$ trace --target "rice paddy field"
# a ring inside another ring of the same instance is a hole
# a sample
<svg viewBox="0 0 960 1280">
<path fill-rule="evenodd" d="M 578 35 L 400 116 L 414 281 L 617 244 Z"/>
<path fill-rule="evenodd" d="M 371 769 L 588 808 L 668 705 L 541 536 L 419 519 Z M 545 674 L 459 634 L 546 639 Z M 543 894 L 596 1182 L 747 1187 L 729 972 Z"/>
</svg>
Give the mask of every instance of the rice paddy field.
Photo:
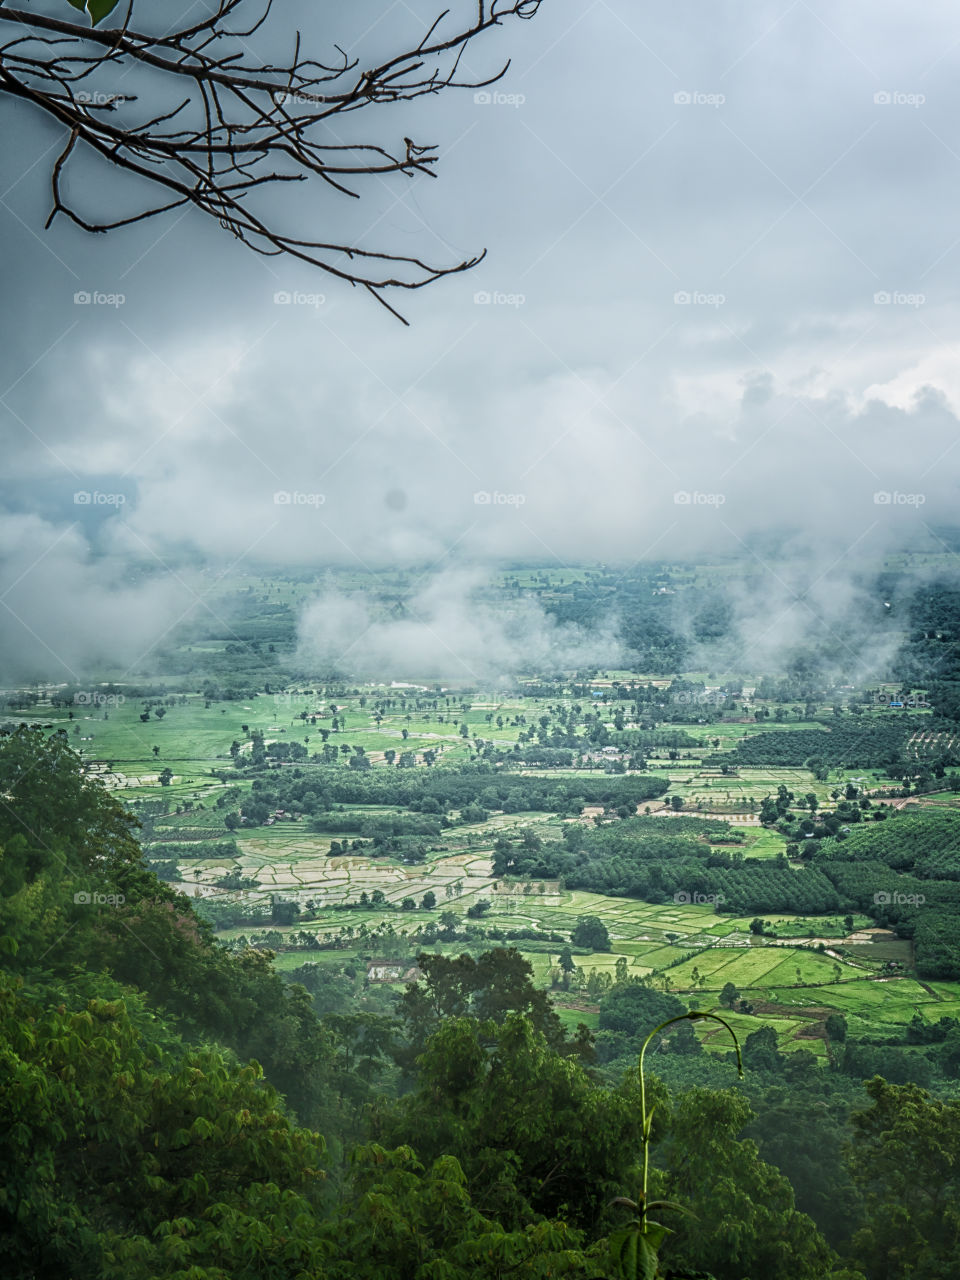
<svg viewBox="0 0 960 1280">
<path fill-rule="evenodd" d="M 450 909 L 463 919 L 465 909 L 481 899 L 491 903 L 482 925 L 503 930 L 536 929 L 568 936 L 580 916 L 597 916 L 608 927 L 611 951 L 573 954 L 576 967 L 571 995 L 557 997 L 564 1020 L 595 1025 L 597 1006 L 585 989 L 592 974 L 614 979 L 618 960 L 626 959 L 629 976 L 644 977 L 694 1008 L 717 1009 L 721 991 L 730 982 L 755 1011 L 731 1016 L 739 1034 L 772 1024 L 781 1045 L 826 1054 L 824 1021 L 831 1012 L 844 1013 L 853 1034 L 875 1032 L 879 1024 L 906 1025 L 917 1013 L 931 1021 L 960 1012 L 960 983 L 923 983 L 910 976 L 910 944 L 869 926 L 868 917 L 855 916 L 851 933 L 838 917 L 771 916 L 766 922 L 772 938 L 751 934 L 750 919 L 715 914 L 708 906 L 672 903 L 660 905 L 559 888 L 556 882 L 506 883 L 492 877 L 490 852 L 463 852 L 435 858 L 428 864 L 403 867 L 361 857 L 325 857 L 309 850 L 310 839 L 271 831 L 269 839 L 245 837 L 240 869 L 262 886 L 252 899 L 276 893 L 318 906 L 317 919 L 286 928 L 271 926 L 275 935 L 316 934 L 321 942 L 338 943 L 335 950 L 281 950 L 276 962 L 290 970 L 307 961 L 338 966 L 383 955 L 413 956 L 418 948 L 412 933 Z M 515 942 L 531 965 L 538 985 L 551 986 L 562 943 L 531 945 Z M 205 894 L 208 881 L 225 869 L 211 862 L 199 864 L 197 882 L 183 885 L 187 892 Z M 714 1031 L 715 1023 L 695 1024 L 706 1048 L 727 1053 L 728 1045 Z M 381 908 L 358 909 L 344 905 L 380 889 L 386 900 Z M 483 943 L 432 943 L 430 948 L 451 954 L 482 949 Z M 255 935 L 256 929 L 233 928 L 222 932 L 224 940 Z M 419 905 L 428 889 L 436 895 L 437 907 L 427 911 Z M 906 970 L 892 974 L 883 967 L 891 959 L 900 959 Z M 397 910 L 402 899 L 413 897 L 418 905 L 415 910 Z"/>
<path fill-rule="evenodd" d="M 415 955 L 414 931 L 450 909 L 460 917 L 481 900 L 491 905 L 478 924 L 505 932 L 535 930 L 569 936 L 580 916 L 598 916 L 610 931 L 611 951 L 576 955 L 572 991 L 557 1000 L 563 1019 L 595 1025 L 596 1007 L 586 983 L 614 977 L 617 961 L 626 958 L 629 975 L 642 976 L 701 1009 L 715 1008 L 725 984 L 732 983 L 755 1012 L 730 1015 L 739 1032 L 773 1024 L 781 1044 L 826 1052 L 822 1024 L 831 1011 L 843 1012 L 853 1030 L 908 1022 L 917 1013 L 930 1020 L 960 1012 L 960 984 L 917 982 L 912 976 L 911 944 L 877 930 L 857 933 L 871 922 L 858 916 L 851 931 L 840 917 L 771 917 L 766 938 L 752 935 L 749 920 L 715 914 L 709 906 L 679 903 L 655 904 L 564 889 L 558 882 L 507 882 L 492 875 L 495 839 L 531 828 L 544 839 L 556 840 L 568 821 L 593 821 L 595 812 L 570 820 L 539 812 L 491 814 L 484 822 L 453 826 L 419 863 L 330 849 L 353 840 L 357 829 L 312 833 L 306 821 L 277 820 L 270 825 L 228 832 L 218 797 L 248 795 L 251 779 L 233 771 L 232 752 L 249 752 L 251 731 L 261 731 L 265 742 L 300 742 L 311 757 L 328 744 L 367 754 L 374 770 L 392 767 L 389 753 L 410 752 L 417 767 L 431 751 L 438 769 L 471 759 L 478 738 L 507 750 L 541 717 L 577 701 L 566 695 L 534 696 L 522 682 L 510 692 L 493 689 L 469 693 L 410 685 L 363 685 L 331 695 L 321 685 L 292 687 L 227 701 L 173 688 L 157 717 L 158 698 L 126 697 L 97 685 L 67 705 L 55 705 L 53 689 L 15 713 L 18 720 L 66 730 L 69 742 L 110 790 L 151 812 L 153 852 L 161 855 L 165 842 L 236 841 L 236 857 L 179 858 L 177 885 L 192 898 L 264 906 L 275 898 L 296 903 L 308 918 L 292 926 L 268 926 L 280 943 L 277 966 L 289 970 L 307 961 L 339 965 L 386 954 Z M 823 721 L 767 718 L 763 723 L 735 711 L 724 720 L 673 726 L 698 742 L 696 747 L 647 751 L 647 772 L 665 780 L 667 795 L 640 807 L 640 814 L 668 812 L 667 796 L 679 796 L 683 813 L 723 816 L 743 838 L 737 846 L 747 858 L 778 859 L 787 847 L 783 836 L 758 824 L 759 803 L 782 785 L 800 797 L 813 792 L 822 808 L 848 779 L 867 790 L 897 785 L 878 770 L 835 769 L 821 782 L 806 768 L 740 767 L 725 776 L 703 758 L 731 751 L 747 734 L 824 728 Z M 610 671 L 595 674 L 590 706 L 613 731 L 612 685 L 619 680 L 668 684 L 662 677 Z M 552 985 L 561 943 L 527 942 L 517 939 L 542 986 Z M 582 767 L 523 770 L 549 776 L 568 787 L 588 771 Z M 224 941 L 255 936 L 262 924 L 222 929 Z M 707 1048 L 727 1049 L 707 1023 L 696 1026 Z M 329 950 L 306 950 L 295 935 L 314 934 Z M 242 876 L 248 887 L 235 891 L 216 884 L 228 876 Z M 923 803 L 954 805 L 956 797 L 940 792 Z M 398 813 L 395 808 L 369 805 L 366 817 Z M 378 905 L 357 909 L 362 895 L 377 894 Z M 438 950 L 462 951 L 465 943 L 440 944 Z M 427 892 L 437 900 L 431 911 L 421 905 Z M 894 974 L 883 967 L 894 959 L 903 966 Z M 914 746 L 931 746 L 919 732 Z"/>
</svg>

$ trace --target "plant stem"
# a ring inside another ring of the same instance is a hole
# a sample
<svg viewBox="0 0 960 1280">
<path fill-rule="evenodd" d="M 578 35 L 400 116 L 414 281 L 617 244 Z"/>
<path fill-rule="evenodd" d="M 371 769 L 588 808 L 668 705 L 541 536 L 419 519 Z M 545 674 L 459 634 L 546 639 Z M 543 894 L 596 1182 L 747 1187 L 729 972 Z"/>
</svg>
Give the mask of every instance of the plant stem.
<svg viewBox="0 0 960 1280">
<path fill-rule="evenodd" d="M 736 1033 L 727 1021 L 718 1015 L 696 1011 L 675 1016 L 662 1022 L 651 1031 L 643 1043 L 639 1057 L 639 1070 L 641 1090 L 642 1136 L 643 1156 L 642 1189 L 640 1200 L 640 1220 L 642 1225 L 645 1220 L 647 1201 L 649 1157 L 649 1140 L 644 1069 L 644 1057 L 648 1046 L 652 1039 L 670 1024 L 685 1020 L 712 1019 L 722 1024 L 730 1033 L 734 1043 L 738 1066 L 738 1077 L 742 1079 L 744 1074 L 741 1050 Z"/>
</svg>

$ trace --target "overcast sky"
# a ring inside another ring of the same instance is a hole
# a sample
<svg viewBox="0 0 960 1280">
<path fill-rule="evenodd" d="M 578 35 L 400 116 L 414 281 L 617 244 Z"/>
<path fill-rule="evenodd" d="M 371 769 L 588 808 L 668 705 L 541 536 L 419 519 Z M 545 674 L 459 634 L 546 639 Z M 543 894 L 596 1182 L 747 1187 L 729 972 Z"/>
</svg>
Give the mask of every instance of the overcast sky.
<svg viewBox="0 0 960 1280">
<path fill-rule="evenodd" d="M 300 264 L 257 259 L 201 215 L 188 212 L 94 239 L 61 220 L 45 232 L 51 162 L 63 140 L 25 104 L 0 100 L 0 228 L 4 290 L 0 407 L 5 463 L 0 491 L 1 641 L 9 650 L 61 648 L 64 628 L 84 633 L 87 648 L 139 617 L 147 633 L 174 621 L 183 595 L 175 579 L 139 595 L 122 581 L 130 559 L 175 567 L 187 552 L 241 565 L 418 564 L 661 558 L 737 549 L 757 531 L 790 527 L 830 565 L 954 522 L 960 459 L 960 22 L 955 5 L 933 0 L 919 7 L 874 0 L 733 4 L 546 0 L 534 21 L 508 23 L 471 49 L 468 70 L 479 75 L 512 58 L 507 76 L 477 102 L 471 89 L 365 118 L 375 137 L 394 146 L 404 134 L 439 145 L 438 179 L 370 181 L 353 202 L 316 187 L 288 216 L 363 244 L 450 263 L 486 248 L 481 266 L 412 294 L 390 295 L 412 324 L 406 329 L 365 295 Z M 430 5 L 361 0 L 341 19 L 336 5 L 286 5 L 321 58 L 336 41 L 369 56 L 421 34 Z M 91 209 L 123 199 L 101 170 L 76 167 L 71 192 Z M 123 296 L 122 304 L 74 304 L 80 292 Z M 270 204 L 280 222 L 288 215 L 278 193 Z M 270 53 L 285 32 L 275 21 Z"/>
</svg>

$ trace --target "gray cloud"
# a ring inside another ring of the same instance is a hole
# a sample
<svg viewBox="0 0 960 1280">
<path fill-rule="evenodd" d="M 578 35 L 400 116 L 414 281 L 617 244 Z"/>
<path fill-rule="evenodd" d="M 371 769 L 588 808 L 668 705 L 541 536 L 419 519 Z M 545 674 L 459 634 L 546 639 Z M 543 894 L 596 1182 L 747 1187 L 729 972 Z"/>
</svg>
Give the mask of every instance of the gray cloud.
<svg viewBox="0 0 960 1280">
<path fill-rule="evenodd" d="M 489 69 L 503 53 L 515 61 L 500 90 L 524 101 L 475 103 L 471 92 L 382 114 L 382 128 L 439 142 L 441 180 L 371 186 L 365 203 L 304 198 L 294 214 L 447 262 L 488 244 L 491 255 L 475 272 L 401 300 L 414 325 L 407 331 L 354 292 L 294 265 L 257 260 L 190 216 L 93 240 L 65 224 L 40 232 L 48 187 L 37 157 L 57 139 L 20 104 L 0 104 L 12 127 L 0 221 L 10 256 L 0 352 L 0 410 L 7 474 L 17 490 L 0 546 L 4 586 L 18 577 L 16 612 L 51 649 L 73 622 L 76 600 L 22 560 L 23 513 L 40 511 L 50 539 L 73 524 L 72 491 L 127 484 L 131 498 L 118 516 L 68 534 L 89 598 L 115 600 L 124 562 L 176 565 L 188 550 L 222 563 L 420 567 L 524 558 L 549 563 L 737 554 L 768 530 L 790 528 L 818 574 L 911 542 L 937 546 L 932 529 L 955 520 L 960 403 L 957 204 L 960 98 L 954 7 L 937 2 L 907 16 L 898 4 L 758 4 L 742 11 L 684 3 L 667 8 L 611 3 L 546 5 L 534 22 L 503 28 L 470 69 Z M 180 596 L 161 575 L 139 589 L 144 608 L 110 613 L 111 634 L 141 643 L 140 616 L 158 633 L 176 616 Z M 410 15 L 359 7 L 341 20 L 383 45 Z M 78 289 L 124 294 L 123 305 L 73 305 Z M 310 9 L 303 30 L 326 39 Z M 108 624 L 91 612 L 91 642 Z"/>
<path fill-rule="evenodd" d="M 75 526 L 56 527 L 34 516 L 0 516 L 0 546 L 4 548 L 0 597 L 0 650 L 3 676 L 6 681 L 50 680 L 64 682 L 82 681 L 87 674 L 109 671 L 121 678 L 141 662 L 179 620 L 187 616 L 197 601 L 196 593 L 181 575 L 157 577 L 141 571 L 139 581 L 131 581 L 131 567 L 125 560 L 92 558 L 86 541 Z"/>
<path fill-rule="evenodd" d="M 514 601 L 493 600 L 485 573 L 463 568 L 427 576 L 401 605 L 401 616 L 393 616 L 367 595 L 348 595 L 333 589 L 323 592 L 302 611 L 295 663 L 381 681 L 398 677 L 505 683 L 521 672 L 550 673 L 576 668 L 617 666 L 625 657 L 614 619 L 591 631 L 572 624 L 558 624 L 536 601 L 525 598 Z"/>
</svg>

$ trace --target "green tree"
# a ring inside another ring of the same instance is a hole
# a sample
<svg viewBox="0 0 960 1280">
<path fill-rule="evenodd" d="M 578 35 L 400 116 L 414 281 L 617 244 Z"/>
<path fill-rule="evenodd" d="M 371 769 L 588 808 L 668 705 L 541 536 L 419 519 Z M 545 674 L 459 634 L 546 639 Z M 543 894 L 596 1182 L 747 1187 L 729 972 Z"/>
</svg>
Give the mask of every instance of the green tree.
<svg viewBox="0 0 960 1280">
<path fill-rule="evenodd" d="M 674 1026 L 669 1039 L 669 1052 L 685 1056 L 696 1056 L 703 1053 L 703 1047 L 690 1021 L 681 1021 Z"/>
<path fill-rule="evenodd" d="M 535 1030 L 544 1035 L 552 1047 L 569 1047 L 562 1023 L 553 1009 L 547 993 L 533 984 L 533 971 L 528 961 L 514 948 L 497 948 L 483 953 L 476 959 L 466 954 L 456 957 L 422 954 L 417 957 L 422 979 L 407 988 L 398 1003 L 398 1010 L 406 1025 L 409 1042 L 417 1052 L 442 1020 L 468 1015 L 501 1024 L 511 1012 L 526 1016 Z M 588 1039 L 572 1042 L 578 1051 L 589 1051 Z"/>
<path fill-rule="evenodd" d="M 258 952 L 229 953 L 214 943 L 210 929 L 195 916 L 187 899 L 164 885 L 146 865 L 132 833 L 137 821 L 122 810 L 116 798 L 82 772 L 82 763 L 59 733 L 46 739 L 41 731 L 21 730 L 0 736 L 0 790 L 8 799 L 0 808 L 0 935 L 6 935 L 9 966 L 26 973 L 43 956 L 43 967 L 62 981 L 78 964 L 141 991 L 151 1006 L 177 1018 L 184 1032 L 217 1040 L 247 1059 L 255 1057 L 305 1120 L 318 1115 L 326 1040 L 310 1009 L 306 991 L 285 984 L 271 968 L 268 955 Z M 94 891 L 103 907 L 91 900 Z"/>
<path fill-rule="evenodd" d="M 751 1071 L 782 1072 L 785 1059 L 779 1051 L 776 1031 L 768 1025 L 759 1028 L 747 1036 L 743 1044 L 743 1061 L 746 1068 Z"/>
<path fill-rule="evenodd" d="M 841 1043 L 846 1039 L 847 1029 L 846 1019 L 840 1014 L 830 1014 L 827 1018 L 824 1025 L 827 1036 L 832 1042 Z"/>
<path fill-rule="evenodd" d="M 320 1267 L 327 1250 L 311 1224 L 317 1208 L 322 1144 L 315 1134 L 293 1128 L 275 1091 L 264 1085 L 258 1065 L 239 1066 L 212 1049 L 187 1050 L 132 992 L 89 973 L 61 990 L 60 1004 L 4 985 L 0 988 L 0 1040 L 4 1045 L 3 1074 L 16 1088 L 0 1090 L 0 1158 L 7 1173 L 0 1211 L 5 1273 L 14 1276 L 37 1275 L 40 1257 L 43 1272 L 91 1280 L 137 1276 L 173 1277 L 187 1268 L 199 1276 L 250 1274 L 276 1275 L 272 1260 L 281 1249 L 291 1265 L 308 1270 Z"/>
<path fill-rule="evenodd" d="M 633 1039 L 642 1039 L 658 1024 L 685 1011 L 678 997 L 660 992 L 640 982 L 630 982 L 616 985 L 601 998 L 598 1024 L 602 1030 L 621 1033 Z"/>
<path fill-rule="evenodd" d="M 571 934 L 571 941 L 575 946 L 584 947 L 596 952 L 609 952 L 612 948 L 608 930 L 600 918 L 595 916 L 580 916 Z"/>
<path fill-rule="evenodd" d="M 873 1106 L 853 1116 L 854 1139 L 849 1158 L 850 1172 L 864 1200 L 864 1224 L 853 1236 L 851 1251 L 871 1277 L 898 1280 L 922 1276 L 931 1280 L 946 1280 L 960 1273 L 960 1102 L 937 1100 L 916 1085 L 893 1085 L 876 1076 L 865 1085 Z"/>
<path fill-rule="evenodd" d="M 378 1115 L 375 1137 L 386 1145 L 409 1144 L 426 1164 L 444 1154 L 455 1155 L 464 1170 L 472 1195 L 508 1229 L 515 1230 L 541 1216 L 563 1216 L 576 1227 L 592 1224 L 635 1167 L 640 1135 L 639 1085 L 635 1076 L 613 1091 L 596 1084 L 575 1058 L 558 1054 L 522 1014 L 508 1011 L 503 1022 L 454 1017 L 441 1021 L 421 1053 L 417 1090 Z"/>
<path fill-rule="evenodd" d="M 328 1280 L 377 1280 L 440 1276 L 447 1280 L 497 1280 L 510 1274 L 540 1280 L 564 1276 L 592 1280 L 600 1274 L 581 1249 L 582 1235 L 562 1221 L 541 1220 L 511 1231 L 475 1208 L 464 1169 L 453 1155 L 441 1155 L 425 1167 L 410 1144 L 391 1151 L 374 1142 L 358 1149 L 353 1156 L 350 1195 L 335 1217 L 323 1225 L 323 1243 L 329 1251 L 321 1274 Z"/>
<path fill-rule="evenodd" d="M 762 825 L 771 825 L 777 822 L 781 815 L 774 800 L 770 796 L 762 798 L 759 819 Z"/>
<path fill-rule="evenodd" d="M 848 1143 L 850 1102 L 846 1090 L 824 1092 L 822 1072 L 813 1054 L 802 1054 L 808 1060 L 803 1073 L 762 1088 L 752 1081 L 748 1087 L 756 1114 L 740 1135 L 757 1142 L 761 1159 L 776 1166 L 789 1180 L 794 1190 L 798 1209 L 812 1217 L 832 1247 L 843 1249 L 860 1217 L 859 1199 L 845 1163 L 845 1149 Z M 796 1065 L 802 1053 L 789 1054 L 785 1077 Z"/>
<path fill-rule="evenodd" d="M 740 993 L 737 988 L 732 982 L 729 981 L 724 984 L 719 996 L 719 1001 L 721 1005 L 727 1008 L 731 1008 L 740 999 Z"/>
<path fill-rule="evenodd" d="M 755 1142 L 738 1137 L 752 1115 L 747 1099 L 731 1091 L 724 1092 L 696 1087 L 684 1092 L 667 1117 L 668 1132 L 656 1152 L 656 1178 L 652 1193 L 679 1204 L 697 1216 L 690 1226 L 668 1236 L 661 1250 L 665 1267 L 707 1273 L 719 1280 L 741 1280 L 745 1276 L 774 1280 L 821 1280 L 830 1271 L 834 1256 L 811 1220 L 797 1210 L 790 1183 L 772 1166 L 760 1159 Z"/>
</svg>

